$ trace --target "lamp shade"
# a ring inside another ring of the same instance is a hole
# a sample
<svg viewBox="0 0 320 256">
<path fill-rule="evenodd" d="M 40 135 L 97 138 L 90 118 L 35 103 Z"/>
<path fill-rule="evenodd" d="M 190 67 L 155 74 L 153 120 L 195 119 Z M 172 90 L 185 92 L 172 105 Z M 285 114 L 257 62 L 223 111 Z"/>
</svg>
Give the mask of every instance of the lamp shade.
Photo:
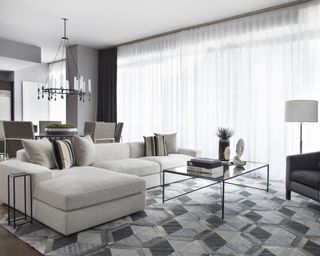
<svg viewBox="0 0 320 256">
<path fill-rule="evenodd" d="M 312 100 L 290 100 L 285 102 L 285 121 L 288 122 L 318 122 L 318 101 Z"/>
</svg>

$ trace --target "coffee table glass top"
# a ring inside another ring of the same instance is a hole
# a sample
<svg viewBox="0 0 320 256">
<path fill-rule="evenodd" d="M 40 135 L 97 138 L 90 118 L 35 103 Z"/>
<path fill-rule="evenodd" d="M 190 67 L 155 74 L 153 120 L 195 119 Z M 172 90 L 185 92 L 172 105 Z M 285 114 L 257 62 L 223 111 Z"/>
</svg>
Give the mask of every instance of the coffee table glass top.
<svg viewBox="0 0 320 256">
<path fill-rule="evenodd" d="M 202 171 L 198 171 L 200 170 L 194 171 L 188 170 L 187 166 L 165 169 L 164 172 L 169 173 L 178 174 L 186 176 L 203 178 L 205 179 L 222 180 L 226 180 L 249 173 L 268 166 L 269 165 L 265 163 L 251 162 L 246 162 L 246 165 L 243 167 L 237 167 L 233 165 L 228 166 L 224 166 L 216 168 L 211 172 L 210 170 Z"/>
</svg>

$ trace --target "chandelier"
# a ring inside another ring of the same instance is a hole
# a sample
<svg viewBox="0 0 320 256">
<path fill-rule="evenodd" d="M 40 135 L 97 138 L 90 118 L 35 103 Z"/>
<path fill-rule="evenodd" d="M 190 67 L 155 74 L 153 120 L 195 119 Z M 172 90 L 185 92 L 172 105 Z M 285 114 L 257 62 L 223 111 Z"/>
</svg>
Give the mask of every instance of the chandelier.
<svg viewBox="0 0 320 256">
<path fill-rule="evenodd" d="M 42 98 L 43 99 L 46 97 L 48 101 L 55 100 L 56 102 L 58 96 L 62 99 L 72 97 L 77 100 L 84 102 L 86 97 L 87 97 L 90 102 L 91 94 L 91 81 L 89 78 L 86 83 L 82 75 L 81 77 L 80 75 L 71 50 L 68 54 L 70 57 L 70 59 L 66 60 L 66 55 L 67 49 L 70 45 L 69 40 L 66 34 L 66 25 L 67 19 L 62 17 L 64 28 L 64 33 L 62 38 L 58 49 L 53 62 L 49 70 L 48 76 L 44 78 L 40 78 L 39 80 L 37 92 L 38 92 L 38 99 Z M 54 65 L 59 65 L 58 60 L 63 60 L 64 58 L 66 61 L 66 67 L 70 72 L 70 64 L 73 64 L 76 74 L 73 79 L 73 88 L 70 87 L 70 82 L 66 78 L 63 71 L 63 65 L 61 65 L 61 71 L 59 77 L 53 77 L 51 73 Z"/>
</svg>

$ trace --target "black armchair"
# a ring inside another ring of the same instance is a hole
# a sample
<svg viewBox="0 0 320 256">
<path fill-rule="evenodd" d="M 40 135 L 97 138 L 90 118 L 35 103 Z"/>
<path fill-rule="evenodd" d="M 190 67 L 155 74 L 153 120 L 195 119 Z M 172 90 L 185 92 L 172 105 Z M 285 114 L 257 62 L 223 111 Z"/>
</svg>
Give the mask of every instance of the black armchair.
<svg viewBox="0 0 320 256">
<path fill-rule="evenodd" d="M 287 156 L 286 161 L 286 199 L 289 200 L 291 199 L 291 191 L 292 191 L 320 202 L 320 152 L 312 152 L 314 153 L 301 154 L 297 155 Z"/>
</svg>

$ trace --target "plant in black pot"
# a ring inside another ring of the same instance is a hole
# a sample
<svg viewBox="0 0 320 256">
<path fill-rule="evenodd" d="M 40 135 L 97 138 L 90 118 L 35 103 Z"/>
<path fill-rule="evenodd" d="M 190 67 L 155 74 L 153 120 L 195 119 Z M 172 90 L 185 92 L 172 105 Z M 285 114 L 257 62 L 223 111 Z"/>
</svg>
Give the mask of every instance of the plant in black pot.
<svg viewBox="0 0 320 256">
<path fill-rule="evenodd" d="M 234 132 L 234 131 L 228 128 L 220 127 L 218 127 L 216 134 L 218 136 L 219 140 L 219 160 L 222 161 L 227 161 L 230 159 L 225 159 L 225 152 L 226 148 L 230 146 L 230 141 L 229 139 L 233 136 Z"/>
</svg>

